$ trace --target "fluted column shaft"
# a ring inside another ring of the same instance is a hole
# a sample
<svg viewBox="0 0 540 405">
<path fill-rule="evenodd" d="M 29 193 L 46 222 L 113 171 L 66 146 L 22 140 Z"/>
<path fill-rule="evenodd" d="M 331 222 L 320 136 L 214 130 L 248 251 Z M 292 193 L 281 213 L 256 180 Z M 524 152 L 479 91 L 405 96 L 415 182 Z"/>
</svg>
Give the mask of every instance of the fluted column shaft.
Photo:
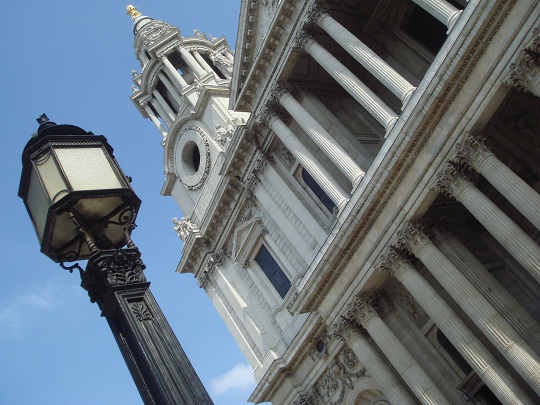
<svg viewBox="0 0 540 405">
<path fill-rule="evenodd" d="M 183 60 L 185 61 L 188 66 L 194 73 L 197 78 L 199 78 L 205 75 L 206 73 L 200 65 L 189 51 L 182 47 L 181 47 L 179 48 L 178 48 Z"/>
<path fill-rule="evenodd" d="M 436 187 L 439 191 L 448 192 L 457 200 L 461 202 L 465 207 L 486 229 L 539 283 L 540 281 L 540 247 L 518 226 L 501 210 L 468 180 L 463 177 L 457 172 L 451 172 L 450 175 L 446 174 Z"/>
<path fill-rule="evenodd" d="M 319 147 L 321 148 L 330 159 L 345 175 L 352 183 L 355 188 L 365 174 L 365 173 L 338 143 L 311 115 L 294 97 L 292 94 L 283 89 L 278 96 L 280 104 L 286 109 L 293 118 Z"/>
<path fill-rule="evenodd" d="M 206 61 L 200 54 L 197 50 L 193 50 L 193 55 L 198 63 L 201 65 L 206 72 L 211 73 L 213 72 L 213 70 Z"/>
<path fill-rule="evenodd" d="M 155 98 L 152 98 L 151 103 L 162 119 L 169 128 L 171 127 L 173 121 L 169 115 L 167 113 L 160 102 Z"/>
<path fill-rule="evenodd" d="M 516 174 L 494 155 L 484 143 L 484 139 L 478 139 L 473 136 L 469 136 L 465 141 L 458 152 L 456 160 L 468 164 L 475 170 L 482 175 L 517 209 L 540 231 L 540 195 Z"/>
<path fill-rule="evenodd" d="M 144 108 L 148 116 L 153 123 L 156 127 L 164 139 L 167 136 L 167 132 L 159 120 L 150 107 L 146 105 Z"/>
<path fill-rule="evenodd" d="M 340 210 L 345 205 L 348 200 L 347 194 L 332 178 L 325 168 L 320 165 L 310 151 L 306 149 L 296 136 L 280 118 L 274 114 L 270 114 L 267 121 L 269 126 L 295 157 L 299 160 L 302 165 L 317 182 L 328 195 Z"/>
<path fill-rule="evenodd" d="M 506 359 L 536 392 L 540 394 L 540 359 L 533 350 L 519 335 L 514 329 L 473 285 L 433 243 L 419 227 L 409 224 L 402 233 L 403 243 L 428 269 L 461 309 L 468 315 L 471 320 L 484 334 Z"/>
<path fill-rule="evenodd" d="M 334 333 L 343 339 L 364 366 L 369 374 L 388 400 L 393 404 L 408 405 L 413 405 L 417 404 L 406 388 L 402 383 L 395 375 L 385 360 L 369 342 L 357 327 L 351 325 L 349 321 L 342 320 Z"/>
<path fill-rule="evenodd" d="M 537 337 L 540 336 L 540 325 L 498 281 L 468 249 L 453 235 L 440 232 L 436 230 L 439 249 L 472 283 L 481 293 L 505 318 L 512 327 L 528 342 L 536 349 L 538 354 L 540 351 L 540 344 Z"/>
<path fill-rule="evenodd" d="M 303 48 L 309 54 L 357 101 L 384 127 L 387 133 L 391 130 L 397 119 L 397 114 L 389 107 L 363 83 L 348 69 L 314 39 L 309 37 L 304 40 Z"/>
<path fill-rule="evenodd" d="M 445 0 L 414 0 L 412 1 L 418 5 L 430 14 L 435 18 L 444 24 L 445 24 L 448 29 L 448 33 L 451 30 L 457 19 L 462 12 L 453 6 Z"/>
<path fill-rule="evenodd" d="M 173 86 L 168 77 L 164 74 L 160 72 L 158 76 L 165 86 L 166 88 L 174 99 L 178 104 L 180 107 L 184 102 L 181 96 L 180 95 L 177 88 Z"/>
<path fill-rule="evenodd" d="M 366 69 L 405 104 L 414 92 L 415 88 L 404 78 L 366 45 L 334 19 L 327 12 L 321 12 L 316 19 L 317 25 L 325 31 Z"/>
<path fill-rule="evenodd" d="M 429 283 L 425 280 L 411 264 L 398 257 L 390 254 L 379 268 L 384 271 L 390 271 L 407 289 L 413 297 L 433 320 L 453 345 L 500 401 L 506 404 L 530 404 L 534 403 L 520 387 L 507 371 L 496 359 Z"/>
<path fill-rule="evenodd" d="M 369 298 L 360 297 L 356 304 L 354 319 L 362 324 L 379 348 L 411 390 L 422 404 L 431 405 L 439 405 L 451 403 L 438 388 L 432 380 L 393 333 L 379 316 L 376 311 L 369 303 Z"/>
<path fill-rule="evenodd" d="M 165 55 L 162 59 L 162 62 L 165 68 L 165 71 L 167 75 L 172 81 L 176 82 L 179 87 L 179 89 L 182 89 L 188 86 L 187 82 L 184 79 L 178 72 L 174 67 Z"/>
</svg>

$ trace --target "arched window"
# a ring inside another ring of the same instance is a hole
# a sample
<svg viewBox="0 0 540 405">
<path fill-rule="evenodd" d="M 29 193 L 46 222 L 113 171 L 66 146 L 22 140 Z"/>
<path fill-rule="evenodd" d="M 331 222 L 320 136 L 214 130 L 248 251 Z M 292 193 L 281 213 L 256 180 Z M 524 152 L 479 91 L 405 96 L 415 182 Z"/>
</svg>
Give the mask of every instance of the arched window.
<svg viewBox="0 0 540 405">
<path fill-rule="evenodd" d="M 327 209 L 332 214 L 335 209 L 336 205 L 316 181 L 308 172 L 305 168 L 302 168 L 301 175 L 304 182 Z"/>
<path fill-rule="evenodd" d="M 255 260 L 281 297 L 285 298 L 291 286 L 290 280 L 287 277 L 279 265 L 273 257 L 265 245 L 262 246 L 255 258 Z"/>
</svg>

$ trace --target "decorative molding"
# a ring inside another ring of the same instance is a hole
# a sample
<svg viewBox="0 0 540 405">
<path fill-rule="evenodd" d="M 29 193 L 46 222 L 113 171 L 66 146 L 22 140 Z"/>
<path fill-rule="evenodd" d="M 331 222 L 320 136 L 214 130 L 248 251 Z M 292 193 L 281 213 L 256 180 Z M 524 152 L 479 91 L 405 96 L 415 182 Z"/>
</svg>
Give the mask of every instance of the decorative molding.
<svg viewBox="0 0 540 405">
<path fill-rule="evenodd" d="M 172 220 L 173 224 L 174 224 L 173 228 L 177 233 L 181 240 L 187 243 L 193 236 L 197 237 L 200 233 L 200 228 L 196 224 L 191 221 L 189 215 L 178 220 L 176 216 Z"/>
<path fill-rule="evenodd" d="M 146 267 L 140 257 L 139 251 L 135 248 L 130 248 L 107 251 L 100 251 L 97 257 L 91 257 L 89 261 L 86 269 L 82 275 L 81 286 L 88 292 L 91 302 L 96 302 L 101 306 L 112 287 L 123 286 L 134 284 L 146 283 L 146 279 L 143 271 Z"/>
<path fill-rule="evenodd" d="M 137 320 L 140 322 L 149 321 L 153 319 L 154 318 L 144 302 L 138 302 L 130 305 L 130 307 Z"/>
<path fill-rule="evenodd" d="M 355 381 L 366 376 L 366 369 L 361 367 L 358 371 L 359 362 L 353 351 L 349 348 L 345 347 L 338 353 L 329 365 L 327 369 L 313 386 L 308 389 L 305 393 L 301 394 L 299 399 L 292 404 L 297 404 L 324 405 L 322 404 L 339 405 L 344 404 L 345 393 L 349 390 L 353 390 Z"/>
</svg>

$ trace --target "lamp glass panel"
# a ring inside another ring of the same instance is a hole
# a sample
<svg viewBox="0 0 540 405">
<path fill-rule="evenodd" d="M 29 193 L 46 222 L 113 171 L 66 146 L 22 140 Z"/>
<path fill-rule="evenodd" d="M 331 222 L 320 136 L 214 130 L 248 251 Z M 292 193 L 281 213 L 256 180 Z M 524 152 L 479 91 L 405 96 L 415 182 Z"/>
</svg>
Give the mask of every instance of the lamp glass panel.
<svg viewBox="0 0 540 405">
<path fill-rule="evenodd" d="M 41 180 L 50 199 L 54 203 L 64 196 L 69 193 L 69 190 L 62 175 L 58 166 L 50 149 L 33 159 L 33 163 L 40 176 Z"/>
<path fill-rule="evenodd" d="M 26 203 L 31 215 L 32 220 L 40 241 L 42 241 L 49 207 L 49 203 L 45 193 L 42 187 L 38 176 L 34 168 L 32 168 L 28 190 L 28 193 L 26 197 Z"/>
<path fill-rule="evenodd" d="M 107 156 L 101 147 L 79 147 L 77 148 L 56 148 L 55 152 L 64 171 L 74 191 L 112 189 L 125 188 L 122 183 L 112 165 L 112 161 Z"/>
</svg>

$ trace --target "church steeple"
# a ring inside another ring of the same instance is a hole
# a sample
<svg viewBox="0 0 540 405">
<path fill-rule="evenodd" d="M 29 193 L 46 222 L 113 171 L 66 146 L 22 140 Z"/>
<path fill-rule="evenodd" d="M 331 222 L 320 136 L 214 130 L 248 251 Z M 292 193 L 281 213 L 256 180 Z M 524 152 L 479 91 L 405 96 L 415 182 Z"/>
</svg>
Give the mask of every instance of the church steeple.
<svg viewBox="0 0 540 405">
<path fill-rule="evenodd" d="M 142 66 L 141 73 L 133 72 L 133 92 L 131 99 L 142 115 L 152 121 L 162 136 L 162 144 L 165 149 L 165 156 L 167 178 L 163 194 L 170 194 L 174 184 L 180 184 L 184 191 L 177 191 L 175 197 L 182 199 L 182 205 L 185 213 L 190 212 L 202 191 L 214 164 L 222 160 L 217 158 L 227 149 L 237 126 L 243 124 L 250 114 L 235 112 L 228 109 L 232 71 L 234 57 L 224 37 L 216 38 L 194 29 L 193 36 L 183 36 L 179 29 L 167 23 L 144 16 L 134 6 L 128 6 L 127 11 L 133 20 L 135 37 L 134 42 L 135 53 Z"/>
</svg>

